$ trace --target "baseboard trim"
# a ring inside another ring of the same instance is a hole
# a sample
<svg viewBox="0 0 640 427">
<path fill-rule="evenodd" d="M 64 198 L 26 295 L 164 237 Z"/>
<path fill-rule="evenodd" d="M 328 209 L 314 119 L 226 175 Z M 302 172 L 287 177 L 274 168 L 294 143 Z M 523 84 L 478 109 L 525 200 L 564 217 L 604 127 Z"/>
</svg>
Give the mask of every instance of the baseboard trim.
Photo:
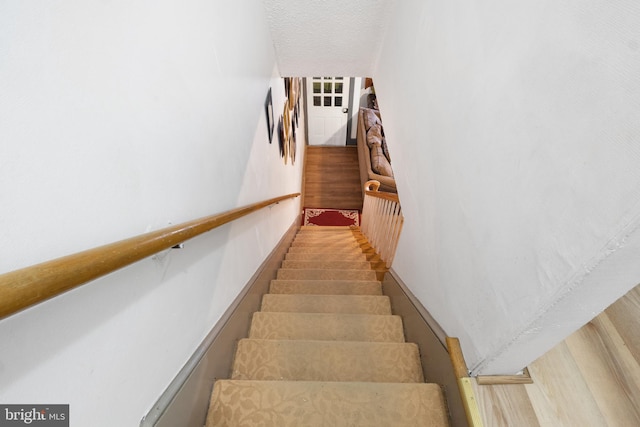
<svg viewBox="0 0 640 427">
<path fill-rule="evenodd" d="M 467 418 L 463 402 L 460 395 L 457 378 L 454 372 L 446 346 L 446 335 L 444 331 L 421 303 L 411 292 L 395 271 L 391 270 L 386 273 L 382 282 L 384 294 L 390 297 L 393 313 L 402 317 L 406 340 L 418 344 L 425 381 L 442 385 L 446 399 L 451 420 L 451 426 L 456 427 L 468 427 Z"/>
<path fill-rule="evenodd" d="M 202 427 L 205 423 L 211 391 L 215 380 L 229 377 L 233 357 L 238 340 L 245 337 L 248 332 L 252 314 L 260 309 L 262 295 L 268 292 L 270 281 L 276 277 L 277 270 L 299 227 L 300 219 L 299 214 L 275 248 L 268 256 L 184 366 L 141 421 L 140 427 L 174 427 L 178 425 L 186 427 Z"/>
<path fill-rule="evenodd" d="M 476 380 L 478 385 L 497 385 L 520 384 L 532 384 L 533 380 L 527 368 L 524 368 L 521 374 L 511 375 L 477 375 Z"/>
<path fill-rule="evenodd" d="M 403 282 L 395 271 L 392 268 L 389 273 L 399 285 L 408 299 L 418 312 L 438 339 L 443 347 L 446 348 L 446 341 L 447 335 L 443 328 L 439 324 L 431 315 L 428 311 L 409 289 L 405 283 Z"/>
</svg>

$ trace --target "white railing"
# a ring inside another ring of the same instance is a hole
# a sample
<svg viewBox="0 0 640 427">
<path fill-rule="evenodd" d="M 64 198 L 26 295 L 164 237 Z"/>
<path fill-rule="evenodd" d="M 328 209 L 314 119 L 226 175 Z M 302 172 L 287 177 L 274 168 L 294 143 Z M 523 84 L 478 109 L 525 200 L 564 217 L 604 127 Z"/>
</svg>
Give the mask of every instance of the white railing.
<svg viewBox="0 0 640 427">
<path fill-rule="evenodd" d="M 365 194 L 362 213 L 361 230 L 377 253 L 385 263 L 387 268 L 391 266 L 396 250 L 404 219 L 402 213 L 398 197 L 396 193 L 377 192 L 380 185 L 379 181 L 372 180 L 365 183 Z"/>
</svg>

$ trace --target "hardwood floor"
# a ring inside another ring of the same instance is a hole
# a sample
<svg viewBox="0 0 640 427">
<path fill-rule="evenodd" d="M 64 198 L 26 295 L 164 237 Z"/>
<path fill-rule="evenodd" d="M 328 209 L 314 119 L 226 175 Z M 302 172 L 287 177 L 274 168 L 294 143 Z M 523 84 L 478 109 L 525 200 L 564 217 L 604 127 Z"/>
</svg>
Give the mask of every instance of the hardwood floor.
<svg viewBox="0 0 640 427">
<path fill-rule="evenodd" d="M 528 367 L 534 383 L 523 385 L 477 385 L 474 380 L 474 387 L 485 426 L 567 426 L 598 426 L 623 427 L 640 426 L 640 284 L 586 325 Z"/>
<path fill-rule="evenodd" d="M 360 181 L 357 148 L 353 146 L 307 146 L 305 158 L 304 196 L 303 203 L 304 207 L 348 209 L 362 209 L 362 192 L 360 188 Z"/>
</svg>

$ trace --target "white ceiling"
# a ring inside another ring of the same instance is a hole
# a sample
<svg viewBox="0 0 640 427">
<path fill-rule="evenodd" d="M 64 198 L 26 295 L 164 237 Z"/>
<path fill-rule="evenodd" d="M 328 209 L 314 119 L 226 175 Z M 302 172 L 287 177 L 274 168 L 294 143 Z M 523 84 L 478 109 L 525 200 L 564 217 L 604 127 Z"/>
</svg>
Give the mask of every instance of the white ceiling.
<svg viewBox="0 0 640 427">
<path fill-rule="evenodd" d="M 278 66 L 282 76 L 370 76 L 377 61 L 386 29 L 387 16 L 392 12 L 395 0 L 263 0 L 274 44 Z"/>
</svg>

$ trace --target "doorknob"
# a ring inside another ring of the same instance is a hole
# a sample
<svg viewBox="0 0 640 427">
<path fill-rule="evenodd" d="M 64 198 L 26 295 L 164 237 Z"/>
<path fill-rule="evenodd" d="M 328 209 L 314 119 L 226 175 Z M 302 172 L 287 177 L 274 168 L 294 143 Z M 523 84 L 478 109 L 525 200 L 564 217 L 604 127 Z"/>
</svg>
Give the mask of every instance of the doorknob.
<svg viewBox="0 0 640 427">
<path fill-rule="evenodd" d="M 343 108 L 342 111 L 344 113 L 348 113 L 348 108 Z"/>
</svg>

